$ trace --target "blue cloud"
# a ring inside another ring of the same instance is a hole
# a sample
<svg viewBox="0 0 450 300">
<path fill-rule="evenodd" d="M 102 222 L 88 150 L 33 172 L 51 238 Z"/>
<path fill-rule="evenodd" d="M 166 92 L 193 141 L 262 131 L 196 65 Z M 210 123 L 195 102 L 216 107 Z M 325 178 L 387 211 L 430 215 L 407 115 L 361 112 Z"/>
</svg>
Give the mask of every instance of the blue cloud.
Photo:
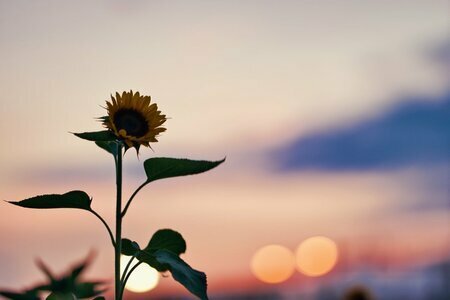
<svg viewBox="0 0 450 300">
<path fill-rule="evenodd" d="M 449 164 L 450 160 L 450 92 L 439 99 L 406 99 L 396 106 L 372 119 L 360 122 L 348 127 L 338 128 L 301 137 L 279 150 L 275 152 L 275 158 L 283 170 L 302 170 L 307 169 L 330 170 L 351 170 L 390 169 L 410 166 L 440 164 Z"/>
</svg>

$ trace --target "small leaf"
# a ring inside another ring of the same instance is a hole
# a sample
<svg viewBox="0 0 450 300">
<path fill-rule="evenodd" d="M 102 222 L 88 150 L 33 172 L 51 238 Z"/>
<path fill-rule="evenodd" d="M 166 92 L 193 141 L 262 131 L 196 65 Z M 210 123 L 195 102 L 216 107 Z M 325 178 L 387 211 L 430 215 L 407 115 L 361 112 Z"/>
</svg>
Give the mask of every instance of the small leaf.
<svg viewBox="0 0 450 300">
<path fill-rule="evenodd" d="M 131 256 L 132 256 L 139 252 L 140 250 L 140 249 L 139 245 L 135 242 L 128 239 L 122 239 L 121 253 L 124 255 Z"/>
<path fill-rule="evenodd" d="M 217 161 L 191 160 L 186 159 L 164 158 L 149 158 L 144 163 L 144 167 L 147 177 L 147 183 L 160 179 L 181 176 L 192 175 L 208 171 L 216 167 L 225 161 L 225 159 Z"/>
<path fill-rule="evenodd" d="M 108 130 L 104 130 L 104 131 L 93 132 L 73 133 L 76 136 L 82 139 L 88 140 L 91 141 L 113 141 L 117 140 L 117 138 L 112 132 Z"/>
<path fill-rule="evenodd" d="M 202 272 L 196 270 L 191 267 L 179 257 L 175 254 L 171 252 L 164 250 L 160 250 L 154 253 L 155 259 L 161 264 L 167 267 L 170 272 L 175 280 L 179 282 L 185 287 L 192 293 L 197 296 L 201 299 L 208 299 L 207 294 L 207 281 L 206 274 Z"/>
<path fill-rule="evenodd" d="M 91 200 L 88 195 L 84 192 L 75 190 L 64 194 L 50 194 L 37 196 L 20 201 L 7 201 L 10 203 L 19 206 L 27 208 L 47 209 L 58 208 L 75 208 L 79 209 L 90 210 Z"/>
<path fill-rule="evenodd" d="M 96 141 L 95 144 L 99 147 L 106 151 L 114 156 L 118 155 L 117 154 L 117 143 L 113 141 Z"/>
<path fill-rule="evenodd" d="M 169 229 L 161 229 L 156 232 L 152 237 L 147 246 L 144 250 L 156 252 L 155 251 L 159 250 L 167 250 L 174 253 L 174 254 L 179 255 L 186 252 L 186 243 L 184 239 L 181 234 L 173 230 Z"/>
</svg>

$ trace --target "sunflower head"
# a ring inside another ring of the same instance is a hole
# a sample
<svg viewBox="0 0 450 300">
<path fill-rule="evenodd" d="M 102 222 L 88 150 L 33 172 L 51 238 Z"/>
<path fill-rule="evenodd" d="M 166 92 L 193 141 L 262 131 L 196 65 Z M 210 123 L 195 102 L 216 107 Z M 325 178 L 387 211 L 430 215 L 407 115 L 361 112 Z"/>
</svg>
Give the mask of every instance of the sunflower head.
<svg viewBox="0 0 450 300">
<path fill-rule="evenodd" d="M 137 92 L 129 91 L 131 92 L 116 93 L 115 97 L 111 95 L 111 102 L 106 101 L 108 115 L 102 118 L 103 125 L 110 130 L 118 137 L 118 139 L 123 141 L 127 149 L 134 146 L 138 152 L 141 145 L 149 147 L 151 142 L 159 142 L 156 138 L 160 133 L 166 130 L 162 125 L 166 120 L 166 116 L 162 114 L 155 103 L 151 103 L 150 96 L 142 96 Z"/>
</svg>

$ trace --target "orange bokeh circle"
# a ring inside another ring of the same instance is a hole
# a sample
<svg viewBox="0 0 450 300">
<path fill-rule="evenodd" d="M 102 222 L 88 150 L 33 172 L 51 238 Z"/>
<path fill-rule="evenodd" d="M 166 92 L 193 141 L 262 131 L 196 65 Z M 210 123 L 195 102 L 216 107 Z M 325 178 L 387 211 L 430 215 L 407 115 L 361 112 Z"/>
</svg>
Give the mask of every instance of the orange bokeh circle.
<svg viewBox="0 0 450 300">
<path fill-rule="evenodd" d="M 295 270 L 295 257 L 291 250 L 285 247 L 278 245 L 267 245 L 267 246 L 260 248 L 254 255 L 251 262 L 251 269 L 256 278 L 266 283 L 274 284 L 283 282 L 291 277 Z"/>
<path fill-rule="evenodd" d="M 336 243 L 332 240 L 326 237 L 320 236 L 316 236 L 307 239 L 302 242 L 297 249 L 296 254 L 296 264 L 299 271 L 308 276 L 314 277 L 321 276 L 331 271 L 337 263 L 338 257 L 338 249 Z"/>
</svg>

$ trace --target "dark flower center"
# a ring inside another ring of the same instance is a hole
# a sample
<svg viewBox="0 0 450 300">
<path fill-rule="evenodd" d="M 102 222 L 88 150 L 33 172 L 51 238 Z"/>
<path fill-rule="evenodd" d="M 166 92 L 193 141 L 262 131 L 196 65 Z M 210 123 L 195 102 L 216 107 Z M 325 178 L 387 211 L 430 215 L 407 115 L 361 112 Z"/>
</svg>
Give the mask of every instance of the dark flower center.
<svg viewBox="0 0 450 300">
<path fill-rule="evenodd" d="M 122 129 L 126 131 L 128 135 L 136 137 L 141 137 L 148 133 L 149 128 L 147 122 L 145 118 L 142 114 L 135 110 L 131 109 L 122 109 L 117 111 L 114 115 L 114 123 L 118 131 Z"/>
</svg>

